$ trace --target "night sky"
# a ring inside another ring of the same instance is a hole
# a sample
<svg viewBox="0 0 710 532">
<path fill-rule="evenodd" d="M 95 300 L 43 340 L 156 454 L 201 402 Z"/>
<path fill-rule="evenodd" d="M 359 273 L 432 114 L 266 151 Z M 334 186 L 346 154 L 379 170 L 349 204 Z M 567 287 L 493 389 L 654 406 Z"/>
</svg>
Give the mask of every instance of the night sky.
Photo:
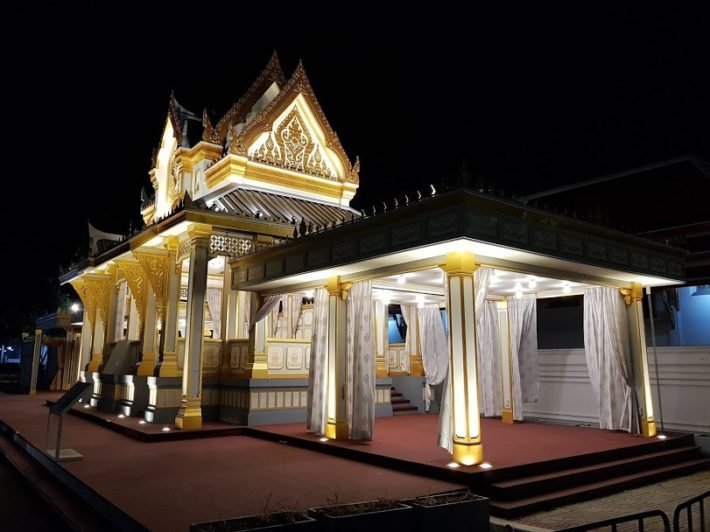
<svg viewBox="0 0 710 532">
<path fill-rule="evenodd" d="M 86 220 L 107 231 L 125 232 L 130 222 L 139 223 L 140 188 L 147 186 L 152 150 L 158 145 L 172 89 L 182 105 L 199 114 L 204 107 L 217 119 L 237 100 L 276 49 L 288 76 L 302 58 L 318 99 L 350 156 L 362 158 L 361 187 L 353 206 L 366 206 L 449 179 L 463 171 L 510 194 L 532 192 L 690 153 L 710 162 L 710 10 L 664 3 L 663 7 L 607 7 L 592 2 L 590 11 L 507 7 L 488 13 L 472 3 L 466 14 L 432 3 L 440 12 L 409 11 L 396 18 L 354 7 L 349 14 L 330 18 L 320 17 L 314 4 L 293 4 L 297 9 L 280 12 L 264 3 L 252 11 L 230 9 L 207 2 L 133 9 L 123 2 L 24 2 L 3 4 L 1 39 L 4 104 L 2 112 L 6 154 L 1 233 L 3 306 L 0 318 L 0 338 L 14 332 L 34 313 L 52 309 L 60 265 L 67 265 L 86 238 Z"/>
</svg>

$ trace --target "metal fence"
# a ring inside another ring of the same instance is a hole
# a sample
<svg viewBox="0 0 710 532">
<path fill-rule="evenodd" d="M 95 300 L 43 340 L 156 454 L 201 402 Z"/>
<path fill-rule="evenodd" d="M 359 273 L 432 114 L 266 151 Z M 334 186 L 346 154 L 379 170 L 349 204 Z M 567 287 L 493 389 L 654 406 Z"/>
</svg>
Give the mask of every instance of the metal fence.
<svg viewBox="0 0 710 532">
<path fill-rule="evenodd" d="M 683 531 L 693 532 L 697 530 L 701 532 L 705 532 L 710 529 L 710 508 L 706 511 L 705 504 L 706 500 L 710 499 L 710 491 L 707 492 L 686 501 L 676 506 L 673 516 L 673 532 L 685 532 Z"/>
</svg>

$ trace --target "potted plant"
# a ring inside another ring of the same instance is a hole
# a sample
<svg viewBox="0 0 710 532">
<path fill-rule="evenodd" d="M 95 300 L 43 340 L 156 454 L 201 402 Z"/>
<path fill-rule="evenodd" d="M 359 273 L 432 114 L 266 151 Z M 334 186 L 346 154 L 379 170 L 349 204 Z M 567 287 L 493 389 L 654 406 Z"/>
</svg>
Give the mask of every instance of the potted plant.
<svg viewBox="0 0 710 532">
<path fill-rule="evenodd" d="M 272 504 L 270 496 L 264 505 L 262 511 L 257 514 L 215 521 L 194 523 L 190 527 L 190 532 L 226 532 L 272 530 L 270 529 L 304 531 L 315 530 L 318 524 L 315 519 L 309 516 L 304 512 L 300 512 L 293 509 L 286 509 L 282 503 Z"/>
<path fill-rule="evenodd" d="M 321 525 L 321 530 L 328 531 L 346 532 L 350 531 L 400 529 L 408 530 L 413 526 L 412 519 L 412 507 L 394 499 L 379 498 L 375 500 L 344 504 L 338 504 L 337 500 L 330 502 L 325 506 L 309 509 L 309 514 L 315 517 Z"/>
<path fill-rule="evenodd" d="M 468 530 L 489 530 L 489 508 L 488 499 L 477 495 L 467 489 L 459 490 L 427 495 L 403 501 L 405 503 L 412 506 L 415 530 L 428 531 L 439 528 L 445 530 L 456 528 Z"/>
</svg>

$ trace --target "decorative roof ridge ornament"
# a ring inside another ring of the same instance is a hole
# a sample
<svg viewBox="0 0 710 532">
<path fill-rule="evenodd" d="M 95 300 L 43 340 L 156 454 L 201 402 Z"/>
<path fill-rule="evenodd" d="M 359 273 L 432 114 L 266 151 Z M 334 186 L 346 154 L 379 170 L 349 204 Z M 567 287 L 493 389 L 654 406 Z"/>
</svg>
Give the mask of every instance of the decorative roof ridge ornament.
<svg viewBox="0 0 710 532">
<path fill-rule="evenodd" d="M 226 141 L 230 127 L 244 119 L 251 108 L 271 84 L 275 82 L 282 88 L 286 83 L 286 79 L 277 54 L 276 50 L 273 50 L 269 60 L 264 68 L 247 90 L 230 108 L 218 122 L 216 126 L 216 136 L 219 140 L 218 144 Z"/>
<path fill-rule="evenodd" d="M 213 125 L 209 116 L 209 114 L 206 108 L 203 109 L 202 122 L 203 128 L 202 139 L 204 142 L 208 142 L 214 144 L 222 144 L 218 134 L 216 129 Z"/>
<path fill-rule="evenodd" d="M 174 90 L 171 91 L 168 110 L 168 116 L 171 121 L 178 146 L 183 146 L 183 139 L 184 135 L 183 130 L 186 120 L 193 120 L 197 122 L 201 121 L 199 117 L 179 103 L 176 98 Z"/>
<path fill-rule="evenodd" d="M 359 183 L 359 163 L 356 167 L 350 160 L 345 151 L 336 132 L 332 128 L 316 97 L 301 60 L 292 75 L 275 98 L 248 123 L 240 133 L 240 137 L 245 139 L 255 130 L 261 132 L 270 130 L 272 125 L 268 118 L 286 100 L 293 95 L 302 94 L 311 106 L 313 111 L 325 133 L 325 147 L 336 152 L 343 163 L 346 179 L 355 183 Z"/>
</svg>

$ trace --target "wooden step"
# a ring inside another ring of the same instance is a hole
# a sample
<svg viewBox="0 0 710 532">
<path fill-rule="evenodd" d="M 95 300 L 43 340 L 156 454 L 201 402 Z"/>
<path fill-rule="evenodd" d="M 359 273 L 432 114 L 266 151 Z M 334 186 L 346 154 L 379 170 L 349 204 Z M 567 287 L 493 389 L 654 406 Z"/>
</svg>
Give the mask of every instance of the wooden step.
<svg viewBox="0 0 710 532">
<path fill-rule="evenodd" d="M 514 479 L 495 482 L 491 483 L 492 495 L 498 498 L 507 500 L 532 492 L 541 493 L 547 491 L 558 490 L 575 485 L 586 484 L 619 475 L 639 472 L 694 459 L 700 456 L 699 447 L 695 446 L 684 446 L 684 447 L 668 449 L 610 461 L 571 468 L 560 469 L 546 473 L 527 476 Z"/>
<path fill-rule="evenodd" d="M 490 500 L 490 510 L 492 515 L 508 518 L 515 517 L 549 508 L 583 500 L 650 483 L 670 477 L 684 475 L 710 467 L 710 458 L 700 457 L 674 464 L 597 481 L 532 496 L 509 501 L 494 499 Z"/>
</svg>

